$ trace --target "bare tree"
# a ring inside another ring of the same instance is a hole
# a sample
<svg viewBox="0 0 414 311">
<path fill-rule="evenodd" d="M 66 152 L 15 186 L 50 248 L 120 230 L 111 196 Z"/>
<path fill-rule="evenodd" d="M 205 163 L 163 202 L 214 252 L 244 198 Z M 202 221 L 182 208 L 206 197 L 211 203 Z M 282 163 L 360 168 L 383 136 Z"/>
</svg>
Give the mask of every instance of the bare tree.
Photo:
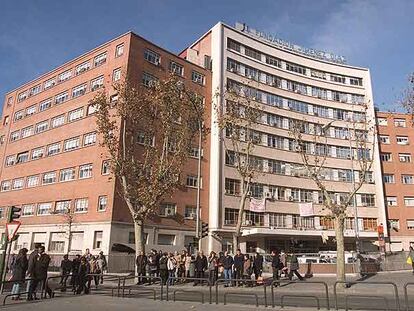
<svg viewBox="0 0 414 311">
<path fill-rule="evenodd" d="M 352 173 L 352 186 L 347 193 L 342 193 L 340 197 L 336 196 L 332 184 L 327 183 L 325 179 L 326 163 L 327 157 L 330 156 L 330 147 L 328 143 L 328 139 L 331 125 L 334 121 L 324 125 L 320 124 L 314 124 L 312 133 L 305 133 L 305 130 L 307 121 L 302 120 L 291 123 L 290 135 L 294 138 L 296 152 L 300 155 L 303 165 L 307 173 L 307 177 L 313 180 L 323 197 L 323 208 L 329 212 L 330 216 L 334 219 L 337 250 L 337 281 L 345 281 L 345 263 L 344 238 L 345 220 L 353 212 L 348 208 L 353 205 L 356 210 L 356 195 L 363 185 L 368 182 L 373 162 L 375 125 L 366 118 L 367 105 L 364 105 L 364 112 L 359 119 L 353 114 L 352 121 L 348 123 L 347 134 L 349 141 L 349 153 L 346 157 L 351 161 Z M 357 230 L 357 219 L 355 219 L 355 230 Z"/>
<path fill-rule="evenodd" d="M 262 115 L 260 111 L 260 106 L 256 99 L 255 89 L 247 85 L 243 85 L 235 83 L 227 84 L 227 89 L 224 94 L 218 95 L 221 100 L 217 101 L 223 103 L 224 109 L 218 105 L 215 107 L 218 117 L 218 125 L 221 130 L 225 132 L 223 139 L 225 150 L 225 154 L 227 163 L 233 165 L 237 172 L 240 179 L 240 194 L 237 221 L 233 237 L 233 251 L 239 248 L 239 240 L 245 212 L 245 206 L 247 198 L 250 197 L 249 191 L 252 183 L 258 172 L 258 168 L 253 153 L 256 145 L 261 144 L 261 136 L 260 132 L 254 130 L 254 125 Z"/>
<path fill-rule="evenodd" d="M 135 85 L 126 79 L 121 83 L 114 85 L 117 95 L 117 102 L 113 102 L 106 92 L 101 92 L 90 102 L 97 106 L 97 125 L 101 143 L 108 151 L 110 168 L 116 178 L 119 194 L 124 201 L 131 215 L 134 225 L 136 252 L 144 251 L 145 245 L 143 241 L 145 221 L 158 213 L 161 201 L 171 195 L 181 184 L 180 175 L 189 155 L 189 151 L 193 144 L 194 137 L 199 128 L 199 120 L 203 118 L 204 104 L 201 96 L 188 89 L 186 85 L 173 75 L 166 79 L 152 82 L 148 87 Z"/>
<path fill-rule="evenodd" d="M 60 225 L 65 232 L 65 237 L 67 238 L 68 248 L 67 254 L 69 255 L 71 249 L 72 237 L 72 232 L 73 224 L 75 223 L 75 219 L 76 215 L 72 207 L 69 206 L 67 209 L 66 207 L 61 211 L 57 211 L 55 210 L 52 214 L 60 216 L 63 218 L 63 223 Z"/>
<path fill-rule="evenodd" d="M 409 76 L 408 80 L 408 84 L 404 91 L 403 90 L 402 98 L 400 102 L 403 108 L 413 117 L 414 117 L 414 73 L 413 73 Z"/>
</svg>

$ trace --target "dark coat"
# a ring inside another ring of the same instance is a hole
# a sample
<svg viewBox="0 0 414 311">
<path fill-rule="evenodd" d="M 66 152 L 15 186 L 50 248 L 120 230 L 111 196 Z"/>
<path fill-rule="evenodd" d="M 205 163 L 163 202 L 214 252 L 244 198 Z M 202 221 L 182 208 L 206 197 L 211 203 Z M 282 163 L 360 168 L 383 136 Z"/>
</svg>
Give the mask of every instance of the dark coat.
<svg viewBox="0 0 414 311">
<path fill-rule="evenodd" d="M 204 254 L 203 256 L 197 256 L 195 262 L 195 270 L 198 271 L 203 271 L 207 270 L 208 265 L 207 258 Z"/>
<path fill-rule="evenodd" d="M 237 255 L 237 253 L 234 257 L 234 268 L 242 270 L 244 265 L 244 256 L 243 254 Z"/>
<path fill-rule="evenodd" d="M 34 271 L 33 275 L 35 279 L 39 280 L 43 280 L 47 278 L 47 273 L 49 265 L 51 259 L 49 255 L 48 255 L 44 253 L 42 254 L 37 256 L 35 262 L 34 267 Z"/>
<path fill-rule="evenodd" d="M 72 262 L 72 274 L 77 275 L 79 272 L 80 263 L 81 263 L 79 258 L 74 258 Z"/>
<path fill-rule="evenodd" d="M 293 254 L 290 258 L 290 267 L 289 265 L 290 270 L 299 270 L 299 263 L 296 255 Z"/>
<path fill-rule="evenodd" d="M 137 271 L 140 272 L 145 272 L 146 267 L 148 260 L 146 255 L 138 255 L 136 259 Z"/>
<path fill-rule="evenodd" d="M 234 262 L 233 258 L 229 255 L 228 256 L 224 256 L 222 260 L 222 264 L 225 270 L 226 269 L 231 269 Z"/>
<path fill-rule="evenodd" d="M 11 280 L 12 281 L 22 281 L 25 279 L 26 273 L 28 266 L 28 260 L 26 256 L 24 255 L 18 255 L 16 259 L 13 266 L 13 274 Z"/>
<path fill-rule="evenodd" d="M 70 273 L 72 270 L 72 261 L 68 259 L 63 259 L 61 262 L 61 269 L 63 274 L 70 274 Z"/>
<path fill-rule="evenodd" d="M 27 272 L 30 277 L 33 277 L 34 272 L 34 268 L 37 255 L 38 257 L 38 252 L 39 251 L 35 250 L 29 255 L 28 261 L 28 265 Z"/>
<path fill-rule="evenodd" d="M 259 255 L 258 255 L 254 257 L 253 264 L 253 268 L 255 271 L 259 271 L 263 270 L 263 256 Z"/>
<path fill-rule="evenodd" d="M 276 269 L 280 269 L 281 265 L 281 263 L 279 255 L 276 255 L 272 256 L 272 268 Z"/>
</svg>

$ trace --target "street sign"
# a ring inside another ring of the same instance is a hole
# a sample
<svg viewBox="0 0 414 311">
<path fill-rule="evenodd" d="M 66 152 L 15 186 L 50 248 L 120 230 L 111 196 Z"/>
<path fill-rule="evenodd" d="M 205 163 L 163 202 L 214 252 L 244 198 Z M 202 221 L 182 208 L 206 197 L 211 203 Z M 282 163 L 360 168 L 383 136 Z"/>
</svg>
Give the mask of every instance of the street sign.
<svg viewBox="0 0 414 311">
<path fill-rule="evenodd" d="M 13 221 L 15 222 L 6 223 L 6 227 L 8 239 L 9 241 L 13 241 L 12 240 L 16 234 L 21 224 L 21 223 L 17 221 Z"/>
</svg>

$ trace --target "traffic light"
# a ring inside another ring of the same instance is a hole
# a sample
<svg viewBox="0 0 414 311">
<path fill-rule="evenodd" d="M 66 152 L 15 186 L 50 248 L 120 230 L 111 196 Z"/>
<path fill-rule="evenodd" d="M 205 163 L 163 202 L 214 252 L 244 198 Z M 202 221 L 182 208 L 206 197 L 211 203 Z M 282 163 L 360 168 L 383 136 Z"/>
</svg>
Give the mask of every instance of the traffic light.
<svg viewBox="0 0 414 311">
<path fill-rule="evenodd" d="M 11 206 L 9 209 L 8 220 L 8 222 L 12 222 L 20 217 L 21 208 L 15 206 Z"/>
<path fill-rule="evenodd" d="M 208 236 L 209 228 L 209 227 L 208 223 L 206 223 L 202 222 L 201 229 L 201 238 L 203 238 L 207 236 Z"/>
</svg>

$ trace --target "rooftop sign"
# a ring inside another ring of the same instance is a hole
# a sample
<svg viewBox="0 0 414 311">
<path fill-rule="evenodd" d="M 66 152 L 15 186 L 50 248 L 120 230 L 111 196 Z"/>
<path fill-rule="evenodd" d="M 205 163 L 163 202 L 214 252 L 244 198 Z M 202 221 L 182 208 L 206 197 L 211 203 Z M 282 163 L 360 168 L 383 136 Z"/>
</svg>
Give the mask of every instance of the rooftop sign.
<svg viewBox="0 0 414 311">
<path fill-rule="evenodd" d="M 307 56 L 326 61 L 342 64 L 346 63 L 345 57 L 337 55 L 327 52 L 310 48 L 306 48 L 292 43 L 279 38 L 270 34 L 265 33 L 249 27 L 249 26 L 243 23 L 236 22 L 235 28 L 240 31 L 243 32 L 263 41 L 270 43 L 280 48 L 298 53 Z"/>
</svg>

